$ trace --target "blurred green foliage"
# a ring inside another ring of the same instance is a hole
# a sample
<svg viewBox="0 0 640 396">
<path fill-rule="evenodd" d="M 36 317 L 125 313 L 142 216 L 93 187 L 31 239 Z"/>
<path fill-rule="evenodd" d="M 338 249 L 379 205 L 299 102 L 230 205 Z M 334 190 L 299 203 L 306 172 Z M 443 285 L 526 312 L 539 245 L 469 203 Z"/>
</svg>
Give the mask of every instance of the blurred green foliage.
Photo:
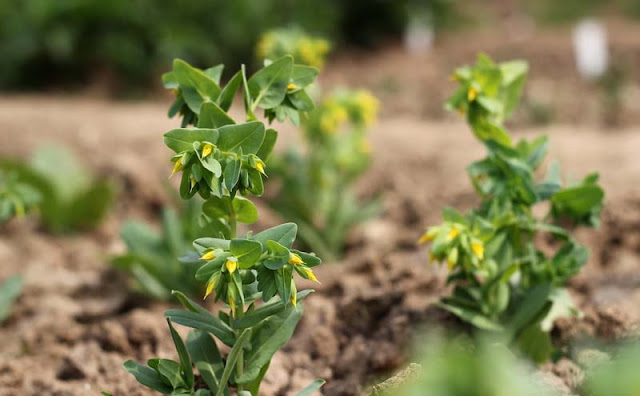
<svg viewBox="0 0 640 396">
<path fill-rule="evenodd" d="M 46 146 L 38 150 L 28 162 L 4 158 L 0 158 L 0 169 L 14 175 L 20 183 L 27 187 L 40 197 L 38 205 L 40 219 L 47 230 L 54 233 L 61 233 L 93 228 L 103 219 L 114 200 L 115 192 L 111 182 L 97 178 L 79 164 L 76 159 L 67 148 L 56 146 Z"/>
<path fill-rule="evenodd" d="M 338 42 L 366 45 L 376 44 L 382 38 L 402 33 L 407 17 L 408 0 L 328 0 L 324 1 L 304 0 L 233 0 L 156 1 L 146 0 L 5 0 L 0 3 L 0 53 L 0 88 L 45 88 L 55 84 L 78 85 L 97 79 L 104 79 L 117 93 L 118 87 L 147 86 L 155 80 L 155 71 L 166 69 L 173 58 L 180 57 L 196 65 L 225 63 L 233 70 L 243 60 L 250 59 L 260 34 L 277 27 L 295 25 Z"/>
</svg>

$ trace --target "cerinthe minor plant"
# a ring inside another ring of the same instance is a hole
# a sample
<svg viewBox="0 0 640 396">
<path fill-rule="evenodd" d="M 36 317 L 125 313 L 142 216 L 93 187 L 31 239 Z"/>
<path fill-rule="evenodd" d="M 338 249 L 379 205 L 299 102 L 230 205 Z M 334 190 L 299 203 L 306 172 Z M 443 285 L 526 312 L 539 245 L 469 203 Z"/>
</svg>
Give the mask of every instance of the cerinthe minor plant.
<svg viewBox="0 0 640 396">
<path fill-rule="evenodd" d="M 234 394 L 256 396 L 273 354 L 289 340 L 302 314 L 301 300 L 311 291 L 298 291 L 294 279 L 294 272 L 305 279 L 316 280 L 311 268 L 322 263 L 318 257 L 292 248 L 298 227 L 292 223 L 283 224 L 255 234 L 237 235 L 237 223 L 251 223 L 257 219 L 257 207 L 246 197 L 262 195 L 266 159 L 275 144 L 277 132 L 256 120 L 255 112 L 261 108 L 269 119 L 299 118 L 299 111 L 311 109 L 314 104 L 305 90 L 315 79 L 317 72 L 314 68 L 294 64 L 292 56 L 285 56 L 265 66 L 249 78 L 242 67 L 223 88 L 219 85 L 222 65 L 201 71 L 178 59 L 174 62 L 173 71 L 162 77 L 166 87 L 175 90 L 177 97 L 170 110 L 170 116 L 181 114 L 183 128 L 171 130 L 164 135 L 165 144 L 176 153 L 172 158 L 174 174 L 181 174 L 180 193 L 185 200 L 198 194 L 207 201 L 203 204 L 204 220 L 214 226 L 213 234 L 195 240 L 194 245 L 199 254 L 200 267 L 195 276 L 206 284 L 206 296 L 212 294 L 226 306 L 214 315 L 178 291 L 173 292 L 187 310 L 170 309 L 165 314 L 179 357 L 179 362 L 167 359 L 150 359 L 146 366 L 129 360 L 124 366 L 142 384 L 165 394 L 177 395 L 220 396 Z M 237 123 L 228 113 L 235 95 L 239 89 L 243 92 L 246 120 Z M 193 328 L 184 342 L 173 327 L 174 323 Z M 321 386 L 324 381 L 316 381 L 300 394 L 308 394 Z M 219 351 L 217 341 L 231 349 L 225 358 Z M 194 365 L 201 380 L 196 382 Z M 190 123 L 196 127 L 186 128 Z"/>
<path fill-rule="evenodd" d="M 514 142 L 502 123 L 515 110 L 528 69 L 526 62 L 517 61 L 495 64 L 487 56 L 480 56 L 475 65 L 457 69 L 452 78 L 461 85 L 446 104 L 449 109 L 456 110 L 465 116 L 475 136 L 487 149 L 487 157 L 471 164 L 466 170 L 481 201 L 480 206 L 464 214 L 448 208 L 443 212 L 444 222 L 440 225 L 429 228 L 419 241 L 431 243 L 430 251 L 432 260 L 446 262 L 450 272 L 447 282 L 454 285 L 453 295 L 442 298 L 440 305 L 478 328 L 499 333 L 536 361 L 543 361 L 549 358 L 552 349 L 549 333 L 555 318 L 578 313 L 565 289 L 566 282 L 579 271 L 588 259 L 588 250 L 572 237 L 571 232 L 578 225 L 598 226 L 604 192 L 597 183 L 598 175 L 594 173 L 577 182 L 563 183 L 557 164 L 551 164 L 544 180 L 536 180 L 534 172 L 541 166 L 547 150 L 548 139 L 544 136 L 528 141 Z M 533 209 L 538 206 L 547 213 L 540 218 Z"/>
</svg>

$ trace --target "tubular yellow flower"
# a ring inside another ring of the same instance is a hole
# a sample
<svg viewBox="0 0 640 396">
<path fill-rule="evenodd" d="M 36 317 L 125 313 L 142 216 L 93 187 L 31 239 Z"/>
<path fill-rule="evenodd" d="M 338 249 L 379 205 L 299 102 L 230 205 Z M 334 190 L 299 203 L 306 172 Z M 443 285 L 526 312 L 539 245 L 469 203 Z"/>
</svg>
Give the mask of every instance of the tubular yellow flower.
<svg viewBox="0 0 640 396">
<path fill-rule="evenodd" d="M 308 278 L 310 280 L 315 282 L 320 283 L 311 269 L 307 268 L 304 268 L 303 271 Z"/>
<path fill-rule="evenodd" d="M 265 174 L 264 170 L 264 166 L 262 162 L 256 162 L 256 167 L 255 169 L 259 172 L 263 174 Z"/>
<path fill-rule="evenodd" d="M 215 259 L 214 251 L 210 251 L 204 254 L 204 255 L 199 258 L 202 260 L 209 261 Z"/>
<path fill-rule="evenodd" d="M 472 242 L 471 244 L 471 248 L 475 255 L 481 260 L 483 259 L 484 255 L 484 247 L 482 243 L 480 242 Z"/>
<path fill-rule="evenodd" d="M 205 299 L 211 294 L 215 286 L 215 282 L 212 282 L 208 284 L 204 298 Z"/>
<path fill-rule="evenodd" d="M 294 253 L 290 253 L 290 257 L 288 261 L 291 264 L 296 265 L 303 264 L 304 262 L 298 254 Z"/>
<path fill-rule="evenodd" d="M 459 229 L 455 226 L 449 231 L 448 237 L 447 235 L 448 240 L 451 240 L 456 237 L 459 233 Z"/>
<path fill-rule="evenodd" d="M 294 90 L 298 88 L 298 86 L 296 84 L 290 83 L 287 86 L 287 90 Z"/>
<path fill-rule="evenodd" d="M 418 244 L 422 244 L 427 243 L 433 240 L 434 240 L 438 233 L 438 228 L 431 228 L 425 232 L 420 238 L 418 241 Z"/>
<path fill-rule="evenodd" d="M 213 146 L 210 144 L 205 144 L 202 150 L 202 158 L 204 158 L 211 154 L 213 149 Z"/>
<path fill-rule="evenodd" d="M 237 267 L 237 261 L 238 260 L 229 258 L 226 262 L 225 265 L 225 266 L 230 274 L 231 274 L 236 271 Z"/>
<path fill-rule="evenodd" d="M 183 165 L 181 159 L 178 159 L 174 164 L 174 166 L 171 175 L 168 177 L 170 178 L 175 174 L 182 170 L 183 169 Z"/>
<path fill-rule="evenodd" d="M 468 91 L 467 96 L 469 101 L 474 101 L 477 97 L 478 92 L 477 91 L 474 87 L 470 87 Z"/>
</svg>

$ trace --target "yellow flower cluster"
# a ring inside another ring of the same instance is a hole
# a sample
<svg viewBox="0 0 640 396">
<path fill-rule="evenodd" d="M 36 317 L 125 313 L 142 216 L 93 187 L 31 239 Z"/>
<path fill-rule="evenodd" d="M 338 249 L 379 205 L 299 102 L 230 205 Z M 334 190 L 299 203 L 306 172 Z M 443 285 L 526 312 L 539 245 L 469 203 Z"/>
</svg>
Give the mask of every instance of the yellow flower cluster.
<svg viewBox="0 0 640 396">
<path fill-rule="evenodd" d="M 340 103 L 333 99 L 327 99 L 323 104 L 320 120 L 320 128 L 324 133 L 333 134 L 339 129 L 340 124 L 348 119 L 348 113 L 345 107 Z"/>
<path fill-rule="evenodd" d="M 285 30 L 276 30 L 265 33 L 258 42 L 256 48 L 256 54 L 261 59 L 277 59 L 287 54 L 292 54 L 297 62 L 321 69 L 324 65 L 326 56 L 330 49 L 330 45 L 328 41 L 323 39 L 313 38 L 298 30 Z"/>
<path fill-rule="evenodd" d="M 302 63 L 321 69 L 324 67 L 325 59 L 330 49 L 329 42 L 323 39 L 312 39 L 312 38 L 303 36 L 297 41 L 295 50 L 296 58 L 299 58 Z"/>
<path fill-rule="evenodd" d="M 359 111 L 361 119 L 365 125 L 369 126 L 375 123 L 377 119 L 378 109 L 379 111 L 380 104 L 379 100 L 368 91 L 360 91 L 355 95 L 354 102 L 356 107 Z"/>
</svg>

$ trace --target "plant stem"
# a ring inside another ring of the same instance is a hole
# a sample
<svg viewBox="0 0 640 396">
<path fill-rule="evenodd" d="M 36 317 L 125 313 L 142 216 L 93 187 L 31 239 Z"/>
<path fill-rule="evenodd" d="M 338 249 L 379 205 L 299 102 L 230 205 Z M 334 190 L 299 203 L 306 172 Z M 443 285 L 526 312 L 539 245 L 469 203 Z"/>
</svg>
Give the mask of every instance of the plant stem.
<svg viewBox="0 0 640 396">
<path fill-rule="evenodd" d="M 244 369 L 244 351 L 241 349 L 239 352 L 236 362 L 236 378 L 242 376 Z M 235 319 L 242 318 L 244 314 L 243 310 L 244 306 L 239 306 L 234 310 L 233 315 Z M 244 390 L 244 385 L 238 384 L 237 389 L 238 392 Z M 242 329 L 239 329 L 235 332 L 239 335 Z"/>
</svg>

